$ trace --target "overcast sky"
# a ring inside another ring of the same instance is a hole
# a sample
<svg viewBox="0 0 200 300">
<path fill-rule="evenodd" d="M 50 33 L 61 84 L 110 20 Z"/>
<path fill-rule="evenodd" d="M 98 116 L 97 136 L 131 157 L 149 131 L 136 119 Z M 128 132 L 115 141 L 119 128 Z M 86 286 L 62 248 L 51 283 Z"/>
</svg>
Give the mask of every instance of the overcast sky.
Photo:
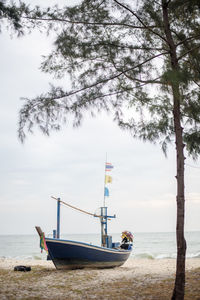
<svg viewBox="0 0 200 300">
<path fill-rule="evenodd" d="M 20 38 L 12 37 L 4 30 L 0 35 L 0 93 L 1 99 L 0 106 L 0 163 L 1 167 L 0 180 L 0 234 L 30 234 L 35 233 L 34 225 L 40 225 L 45 232 L 50 233 L 56 226 L 56 202 L 50 196 L 60 197 L 64 201 L 94 213 L 103 203 L 104 172 L 106 152 L 109 160 L 115 167 L 112 171 L 113 183 L 109 185 L 110 195 L 106 203 L 111 214 L 116 212 L 117 218 L 109 223 L 109 232 L 120 232 L 126 229 L 134 232 L 167 231 L 175 231 L 176 223 L 176 181 L 175 150 L 173 144 L 169 149 L 167 159 L 163 154 L 159 145 L 154 145 L 133 139 L 128 132 L 121 131 L 113 121 L 111 116 L 104 114 L 99 115 L 96 119 L 92 119 L 87 116 L 81 127 L 77 129 L 73 129 L 69 126 L 58 133 L 54 133 L 49 137 L 44 136 L 36 130 L 34 135 L 29 135 L 23 145 L 18 141 L 17 132 L 18 112 L 23 103 L 20 97 L 33 97 L 48 90 L 49 84 L 53 79 L 39 70 L 43 55 L 50 53 L 52 46 L 52 40 L 37 32 Z M 195 230 L 200 230 L 200 223 L 199 219 L 200 211 L 200 161 L 194 162 L 190 159 L 186 159 L 186 165 L 185 183 L 186 189 L 186 231 Z M 95 219 L 61 206 L 61 232 L 66 233 L 98 233 L 100 229 L 99 221 Z M 66 80 L 66 87 L 70 82 Z M 51 4 L 55 1 L 47 1 Z"/>
</svg>

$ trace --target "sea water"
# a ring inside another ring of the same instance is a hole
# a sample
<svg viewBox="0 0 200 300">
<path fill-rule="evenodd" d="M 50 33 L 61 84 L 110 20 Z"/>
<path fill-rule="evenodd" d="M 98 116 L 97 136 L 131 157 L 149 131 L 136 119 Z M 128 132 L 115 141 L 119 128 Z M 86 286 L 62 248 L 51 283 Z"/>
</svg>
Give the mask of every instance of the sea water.
<svg viewBox="0 0 200 300">
<path fill-rule="evenodd" d="M 133 250 L 131 255 L 133 259 L 136 258 L 161 259 L 168 258 L 176 258 L 176 233 L 157 233 L 134 233 Z M 30 259 L 46 260 L 46 253 L 41 253 L 39 245 L 40 242 L 37 234 L 34 235 L 0 235 L 0 258 Z M 187 243 L 187 258 L 200 258 L 200 232 L 186 232 L 185 235 Z M 100 245 L 100 234 L 64 234 L 60 237 L 63 239 L 84 242 L 95 245 Z M 121 240 L 120 234 L 112 234 L 113 242 L 116 242 Z"/>
</svg>

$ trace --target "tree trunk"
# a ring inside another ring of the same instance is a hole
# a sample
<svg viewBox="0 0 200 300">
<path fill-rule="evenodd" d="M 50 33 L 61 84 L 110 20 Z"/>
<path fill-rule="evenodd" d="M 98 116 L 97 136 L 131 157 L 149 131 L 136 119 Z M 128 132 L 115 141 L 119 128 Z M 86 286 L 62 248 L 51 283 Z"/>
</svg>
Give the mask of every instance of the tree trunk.
<svg viewBox="0 0 200 300">
<path fill-rule="evenodd" d="M 184 184 L 184 146 L 183 142 L 181 122 L 180 113 L 180 98 L 179 89 L 176 87 L 172 87 L 173 91 L 174 105 L 174 111 L 173 109 L 176 143 L 176 152 L 177 174 L 177 199 L 176 197 L 177 203 L 177 222 L 176 229 L 177 251 L 176 274 L 175 284 L 173 293 L 172 300 L 184 300 L 185 278 L 185 262 L 186 246 L 186 242 L 184 236 L 184 219 L 185 207 Z"/>
<path fill-rule="evenodd" d="M 168 7 L 169 1 L 162 0 L 163 18 L 164 23 L 164 27 L 167 43 L 170 50 L 171 66 L 172 70 L 174 74 L 173 79 L 171 83 L 173 96 L 173 108 L 174 124 L 175 134 L 176 152 L 177 174 L 176 178 L 177 180 L 177 195 L 176 199 L 177 203 L 177 222 L 176 229 L 177 251 L 176 276 L 174 288 L 172 298 L 172 300 L 184 300 L 185 280 L 185 265 L 186 243 L 184 236 L 184 221 L 185 207 L 184 184 L 184 150 L 183 137 L 181 123 L 181 116 L 180 105 L 181 99 L 179 83 L 178 78 L 179 66 L 177 58 L 176 49 L 172 36 L 168 16 Z"/>
</svg>

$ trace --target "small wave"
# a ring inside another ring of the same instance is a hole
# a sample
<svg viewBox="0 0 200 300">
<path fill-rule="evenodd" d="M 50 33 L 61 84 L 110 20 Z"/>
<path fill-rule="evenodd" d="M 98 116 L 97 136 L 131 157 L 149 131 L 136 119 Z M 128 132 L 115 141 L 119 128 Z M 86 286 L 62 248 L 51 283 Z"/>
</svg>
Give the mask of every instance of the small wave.
<svg viewBox="0 0 200 300">
<path fill-rule="evenodd" d="M 138 254 L 133 254 L 133 258 L 137 258 L 148 259 L 152 259 L 152 261 L 155 257 L 153 255 L 146 253 L 142 253 Z"/>
<path fill-rule="evenodd" d="M 132 257 L 133 255 L 133 258 L 139 258 L 154 259 L 172 259 L 176 258 L 176 253 L 150 253 L 146 252 L 142 253 L 137 253 L 136 255 L 133 251 Z"/>
<path fill-rule="evenodd" d="M 154 252 L 154 254 L 150 253 L 140 253 L 134 254 L 133 252 L 132 256 L 133 258 L 138 259 L 152 259 L 150 260 L 157 259 L 175 259 L 177 258 L 177 254 L 175 253 L 166 253 L 158 254 L 160 253 L 155 254 Z M 200 258 L 200 252 L 198 252 L 196 253 L 186 254 L 186 258 Z"/>
<path fill-rule="evenodd" d="M 188 258 L 200 258 L 200 252 L 196 252 L 198 253 L 192 253 L 185 256 Z"/>
<path fill-rule="evenodd" d="M 156 255 L 156 257 L 154 258 L 159 259 L 173 259 L 177 257 L 176 253 L 172 253 L 170 254 L 160 254 Z"/>
<path fill-rule="evenodd" d="M 34 260 L 44 260 L 41 256 L 35 255 L 33 257 Z"/>
</svg>

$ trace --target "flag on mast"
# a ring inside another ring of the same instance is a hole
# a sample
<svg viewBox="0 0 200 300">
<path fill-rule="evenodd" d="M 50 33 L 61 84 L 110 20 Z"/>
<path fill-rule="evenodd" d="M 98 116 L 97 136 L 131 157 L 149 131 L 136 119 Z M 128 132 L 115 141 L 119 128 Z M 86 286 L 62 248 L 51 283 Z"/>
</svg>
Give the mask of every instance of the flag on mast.
<svg viewBox="0 0 200 300">
<path fill-rule="evenodd" d="M 105 184 L 110 183 L 112 183 L 112 177 L 108 175 L 105 175 Z"/>
<path fill-rule="evenodd" d="M 107 187 L 105 187 L 104 194 L 104 196 L 109 197 L 109 191 Z"/>
<path fill-rule="evenodd" d="M 113 165 L 110 163 L 108 163 L 106 162 L 105 170 L 107 171 L 111 171 L 113 169 Z"/>
<path fill-rule="evenodd" d="M 42 254 L 43 250 L 47 251 L 48 253 L 48 249 L 46 244 L 45 235 L 43 232 L 40 238 L 40 244 L 41 252 Z"/>
</svg>

